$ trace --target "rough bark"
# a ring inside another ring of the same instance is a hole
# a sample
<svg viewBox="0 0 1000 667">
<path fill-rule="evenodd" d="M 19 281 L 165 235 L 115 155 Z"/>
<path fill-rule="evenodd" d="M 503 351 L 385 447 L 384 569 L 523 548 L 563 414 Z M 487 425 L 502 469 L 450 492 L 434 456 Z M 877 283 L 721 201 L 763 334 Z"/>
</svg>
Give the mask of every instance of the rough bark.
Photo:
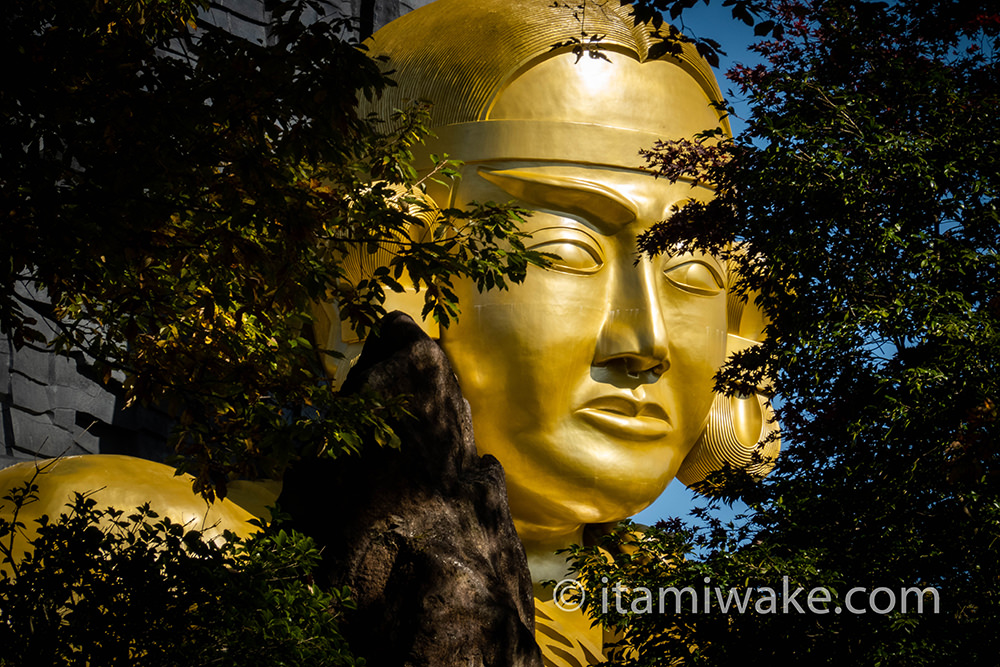
<svg viewBox="0 0 1000 667">
<path fill-rule="evenodd" d="M 402 442 L 398 450 L 368 446 L 360 458 L 308 463 L 288 472 L 279 505 L 292 516 L 297 528 L 314 536 L 324 549 L 323 575 L 328 585 L 349 586 L 358 608 L 344 629 L 354 651 L 376 665 L 448 666 L 493 665 L 542 665 L 534 635 L 532 586 L 524 552 L 509 514 L 502 466 L 493 456 L 477 456 L 468 404 L 442 351 L 407 315 L 392 312 L 381 324 L 379 337 L 369 337 L 360 360 L 347 379 L 343 392 L 371 390 L 385 396 L 407 394 L 412 418 L 393 425 Z"/>
</svg>

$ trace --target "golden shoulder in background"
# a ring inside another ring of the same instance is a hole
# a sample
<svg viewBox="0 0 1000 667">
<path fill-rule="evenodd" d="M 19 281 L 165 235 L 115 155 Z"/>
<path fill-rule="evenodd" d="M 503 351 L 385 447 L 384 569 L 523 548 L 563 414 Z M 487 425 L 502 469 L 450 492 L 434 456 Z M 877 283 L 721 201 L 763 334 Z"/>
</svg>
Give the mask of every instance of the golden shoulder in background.
<svg viewBox="0 0 1000 667">
<path fill-rule="evenodd" d="M 37 520 L 44 515 L 53 521 L 62 514 L 68 514 L 76 493 L 81 493 L 93 499 L 101 509 L 111 507 L 128 513 L 147 503 L 155 512 L 187 527 L 203 531 L 205 539 L 217 539 L 227 530 L 245 538 L 257 529 L 249 523 L 252 519 L 266 516 L 262 507 L 273 502 L 273 489 L 269 490 L 263 485 L 236 484 L 232 495 L 259 513 L 253 514 L 232 499 L 220 500 L 210 503 L 192 490 L 193 478 L 189 475 L 177 475 L 173 467 L 139 458 L 115 455 L 85 455 L 35 462 L 25 462 L 0 470 L 0 519 L 13 523 L 15 519 L 25 527 L 13 537 L 11 552 L 19 556 L 29 547 L 28 543 L 37 533 Z M 19 509 L 8 497 L 28 484 L 38 488 Z"/>
</svg>

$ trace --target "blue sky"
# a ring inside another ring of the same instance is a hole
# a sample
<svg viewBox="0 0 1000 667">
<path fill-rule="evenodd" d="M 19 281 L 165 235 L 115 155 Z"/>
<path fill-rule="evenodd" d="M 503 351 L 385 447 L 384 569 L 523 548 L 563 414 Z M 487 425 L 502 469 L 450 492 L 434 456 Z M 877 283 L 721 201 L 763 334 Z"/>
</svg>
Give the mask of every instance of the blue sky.
<svg viewBox="0 0 1000 667">
<path fill-rule="evenodd" d="M 759 55 L 749 51 L 749 46 L 760 39 L 755 37 L 751 27 L 733 19 L 729 8 L 722 7 L 720 1 L 716 0 L 709 6 L 699 4 L 684 13 L 683 22 L 677 21 L 672 22 L 687 35 L 713 39 L 720 43 L 727 55 L 720 57 L 720 67 L 715 71 L 720 87 L 728 100 L 736 109 L 737 116 L 746 110 L 732 84 L 725 77 L 725 73 L 735 64 L 754 65 L 762 62 Z M 733 132 L 738 134 L 745 125 L 737 118 L 732 118 Z"/>
</svg>

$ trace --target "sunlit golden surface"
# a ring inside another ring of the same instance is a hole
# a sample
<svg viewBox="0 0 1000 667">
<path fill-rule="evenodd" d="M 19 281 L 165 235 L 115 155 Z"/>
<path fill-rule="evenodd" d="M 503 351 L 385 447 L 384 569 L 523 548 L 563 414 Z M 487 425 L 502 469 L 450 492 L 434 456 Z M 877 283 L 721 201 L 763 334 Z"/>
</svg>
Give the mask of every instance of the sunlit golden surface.
<svg viewBox="0 0 1000 667">
<path fill-rule="evenodd" d="M 14 537 L 12 553 L 21 554 L 28 548 L 27 542 L 36 535 L 37 519 L 45 515 L 53 522 L 62 514 L 68 514 L 76 492 L 94 499 L 101 510 L 111 507 L 125 512 L 125 516 L 147 503 L 156 513 L 190 529 L 203 530 L 205 539 L 217 539 L 228 529 L 243 538 L 257 530 L 248 522 L 256 516 L 231 500 L 216 501 L 210 504 L 192 490 L 193 478 L 189 475 L 176 475 L 173 467 L 138 458 L 115 455 L 89 455 L 68 457 L 56 460 L 22 463 L 0 470 L 0 499 L 30 482 L 38 486 L 37 493 L 18 510 L 11 500 L 0 500 L 0 517 L 8 522 L 17 521 L 24 524 L 24 530 Z M 274 504 L 269 492 L 261 488 L 253 487 L 233 492 L 246 499 L 245 505 Z"/>
</svg>

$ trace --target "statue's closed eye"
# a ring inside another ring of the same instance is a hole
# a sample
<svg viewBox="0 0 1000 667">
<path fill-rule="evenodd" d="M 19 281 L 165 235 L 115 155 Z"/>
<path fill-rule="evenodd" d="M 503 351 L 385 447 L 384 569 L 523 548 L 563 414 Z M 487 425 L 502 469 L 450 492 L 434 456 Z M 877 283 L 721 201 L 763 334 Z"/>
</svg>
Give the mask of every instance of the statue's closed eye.
<svg viewBox="0 0 1000 667">
<path fill-rule="evenodd" d="M 532 238 L 535 242 L 529 249 L 558 256 L 550 259 L 551 270 L 580 275 L 593 274 L 602 268 L 604 261 L 599 244 L 589 235 L 579 230 L 564 228 L 545 228 L 532 233 Z"/>
<path fill-rule="evenodd" d="M 722 292 L 724 288 L 723 280 L 716 269 L 703 261 L 692 259 L 684 262 L 671 265 L 664 269 L 664 274 L 669 282 L 680 289 L 703 296 L 714 296 Z"/>
</svg>

